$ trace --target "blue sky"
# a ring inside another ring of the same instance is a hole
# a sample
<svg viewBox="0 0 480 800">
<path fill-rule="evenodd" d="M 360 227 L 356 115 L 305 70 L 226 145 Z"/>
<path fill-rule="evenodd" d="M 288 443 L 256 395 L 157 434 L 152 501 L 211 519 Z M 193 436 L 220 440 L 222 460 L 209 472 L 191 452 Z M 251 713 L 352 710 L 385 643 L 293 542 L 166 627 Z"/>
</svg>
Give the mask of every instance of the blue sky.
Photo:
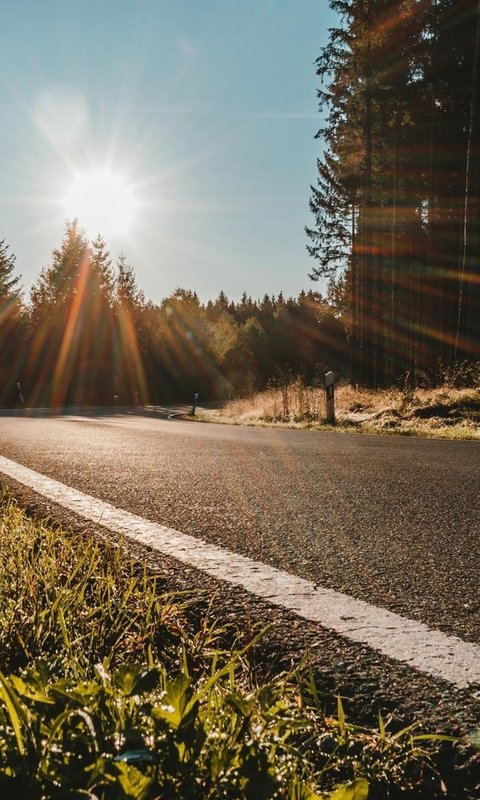
<svg viewBox="0 0 480 800">
<path fill-rule="evenodd" d="M 2 0 L 0 38 L 0 240 L 4 237 L 17 257 L 17 267 L 27 291 L 62 239 L 66 213 L 64 197 L 75 175 L 104 167 L 126 180 L 138 202 L 131 229 L 106 236 L 114 260 L 123 249 L 147 298 L 157 302 L 179 286 L 196 290 L 203 300 L 217 296 L 221 289 L 237 300 L 244 289 L 255 298 L 267 293 L 295 295 L 303 288 L 316 288 L 307 277 L 313 265 L 306 253 L 304 227 L 311 222 L 308 208 L 309 186 L 314 180 L 320 145 L 313 137 L 322 123 L 317 107 L 314 61 L 336 20 L 324 0 Z"/>
</svg>

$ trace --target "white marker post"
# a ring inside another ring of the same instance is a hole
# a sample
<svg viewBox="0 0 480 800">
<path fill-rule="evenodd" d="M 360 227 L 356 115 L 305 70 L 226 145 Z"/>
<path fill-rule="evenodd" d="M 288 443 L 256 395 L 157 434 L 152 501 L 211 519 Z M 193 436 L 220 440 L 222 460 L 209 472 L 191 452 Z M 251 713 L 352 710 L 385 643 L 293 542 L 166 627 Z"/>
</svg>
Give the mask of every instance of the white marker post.
<svg viewBox="0 0 480 800">
<path fill-rule="evenodd" d="M 335 412 L 334 389 L 334 374 L 332 371 L 328 371 L 325 375 L 325 384 L 326 402 L 326 421 L 330 424 L 335 425 Z"/>
</svg>

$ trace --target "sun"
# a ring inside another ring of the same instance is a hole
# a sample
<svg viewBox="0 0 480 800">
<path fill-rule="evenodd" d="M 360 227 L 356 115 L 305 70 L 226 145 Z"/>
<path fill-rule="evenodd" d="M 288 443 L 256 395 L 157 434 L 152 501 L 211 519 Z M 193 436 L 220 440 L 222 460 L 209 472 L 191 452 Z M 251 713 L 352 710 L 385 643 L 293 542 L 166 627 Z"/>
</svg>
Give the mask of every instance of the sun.
<svg viewBox="0 0 480 800">
<path fill-rule="evenodd" d="M 64 209 L 66 217 L 71 220 L 78 219 L 80 225 L 84 228 L 93 236 L 100 232 L 105 237 L 121 235 L 128 235 L 136 214 L 138 203 L 133 188 L 129 186 L 121 175 L 104 168 L 82 172 L 75 175 L 68 188 L 64 200 Z"/>
</svg>

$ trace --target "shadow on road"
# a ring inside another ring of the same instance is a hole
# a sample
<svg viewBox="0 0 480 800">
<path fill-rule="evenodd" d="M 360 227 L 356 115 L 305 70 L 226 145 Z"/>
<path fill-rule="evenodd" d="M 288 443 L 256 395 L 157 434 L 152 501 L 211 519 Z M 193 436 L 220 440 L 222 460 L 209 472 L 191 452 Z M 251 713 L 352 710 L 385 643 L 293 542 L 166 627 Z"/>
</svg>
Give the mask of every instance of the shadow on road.
<svg viewBox="0 0 480 800">
<path fill-rule="evenodd" d="M 76 416 L 93 417 L 100 417 L 123 416 L 127 415 L 154 418 L 164 418 L 187 417 L 191 411 L 191 405 L 162 406 L 158 405 L 148 405 L 145 406 L 82 407 L 78 406 L 33 408 L 12 408 L 0 409 L 0 417 L 39 417 L 37 418 Z"/>
</svg>

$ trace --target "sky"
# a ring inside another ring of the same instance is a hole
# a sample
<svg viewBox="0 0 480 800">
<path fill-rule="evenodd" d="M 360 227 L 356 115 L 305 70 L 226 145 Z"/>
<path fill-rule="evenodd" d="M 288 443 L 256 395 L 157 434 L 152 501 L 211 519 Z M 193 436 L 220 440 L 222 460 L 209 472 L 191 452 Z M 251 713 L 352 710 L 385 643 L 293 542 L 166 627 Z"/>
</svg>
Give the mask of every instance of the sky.
<svg viewBox="0 0 480 800">
<path fill-rule="evenodd" d="M 236 301 L 244 290 L 254 298 L 282 291 L 287 297 L 318 286 L 307 277 L 314 264 L 307 253 L 304 227 L 312 222 L 308 202 L 322 143 L 313 138 L 322 124 L 316 93 L 319 83 L 313 64 L 336 21 L 327 0 L 0 0 L 0 237 L 11 247 L 26 294 L 62 240 L 66 218 L 77 212 L 91 239 L 99 232 L 105 236 L 114 262 L 122 251 L 135 269 L 138 284 L 148 299 L 156 303 L 179 287 L 196 291 L 203 302 L 223 292 Z M 89 187 L 80 207 L 71 200 L 78 184 Z M 98 179 L 107 174 L 107 188 Z"/>
</svg>

